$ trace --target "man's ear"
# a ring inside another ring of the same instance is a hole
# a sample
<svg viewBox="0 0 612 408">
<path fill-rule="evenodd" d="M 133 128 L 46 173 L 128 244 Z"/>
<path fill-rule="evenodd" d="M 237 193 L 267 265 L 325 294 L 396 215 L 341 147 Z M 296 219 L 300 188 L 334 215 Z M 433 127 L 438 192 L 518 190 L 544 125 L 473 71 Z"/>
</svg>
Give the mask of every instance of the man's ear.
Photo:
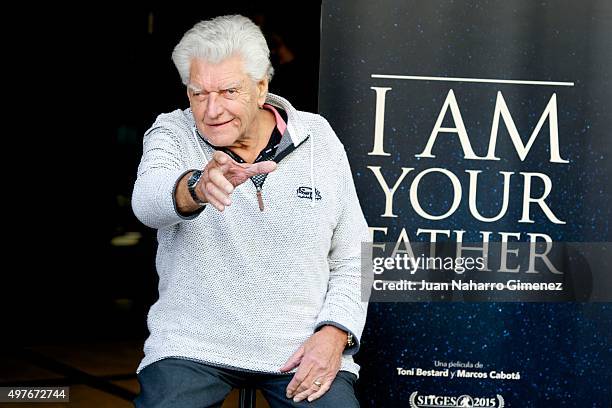
<svg viewBox="0 0 612 408">
<path fill-rule="evenodd" d="M 257 83 L 257 98 L 258 106 L 262 107 L 265 102 L 267 96 L 268 90 L 268 82 L 269 82 L 267 78 L 264 78 Z"/>
</svg>

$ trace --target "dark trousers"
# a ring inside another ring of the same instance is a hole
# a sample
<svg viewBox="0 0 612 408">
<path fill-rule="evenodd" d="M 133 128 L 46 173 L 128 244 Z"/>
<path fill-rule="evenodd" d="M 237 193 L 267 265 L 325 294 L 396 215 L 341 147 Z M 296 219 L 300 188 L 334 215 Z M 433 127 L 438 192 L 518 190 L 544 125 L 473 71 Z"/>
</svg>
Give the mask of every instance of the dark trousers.
<svg viewBox="0 0 612 408">
<path fill-rule="evenodd" d="M 330 389 L 320 398 L 311 402 L 306 399 L 298 403 L 286 397 L 286 388 L 294 374 L 270 374 L 250 372 L 209 365 L 190 360 L 177 358 L 166 358 L 151 364 L 141 370 L 137 377 L 142 391 L 134 401 L 136 408 L 197 408 L 220 407 L 232 388 L 255 387 L 261 391 L 272 408 L 297 407 L 328 408 L 358 408 L 359 404 L 355 396 L 354 387 L 357 377 L 352 373 L 345 371 L 339 371 Z"/>
</svg>

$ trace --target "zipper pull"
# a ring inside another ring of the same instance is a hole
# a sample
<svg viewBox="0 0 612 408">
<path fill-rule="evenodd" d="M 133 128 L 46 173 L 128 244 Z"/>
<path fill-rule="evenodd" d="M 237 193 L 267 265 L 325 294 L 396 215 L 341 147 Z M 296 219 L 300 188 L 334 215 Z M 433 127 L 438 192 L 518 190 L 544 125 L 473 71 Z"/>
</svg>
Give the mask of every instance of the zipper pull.
<svg viewBox="0 0 612 408">
<path fill-rule="evenodd" d="M 262 188 L 260 187 L 256 187 L 256 193 L 259 207 L 260 211 L 264 211 L 264 205 L 262 195 Z"/>
</svg>

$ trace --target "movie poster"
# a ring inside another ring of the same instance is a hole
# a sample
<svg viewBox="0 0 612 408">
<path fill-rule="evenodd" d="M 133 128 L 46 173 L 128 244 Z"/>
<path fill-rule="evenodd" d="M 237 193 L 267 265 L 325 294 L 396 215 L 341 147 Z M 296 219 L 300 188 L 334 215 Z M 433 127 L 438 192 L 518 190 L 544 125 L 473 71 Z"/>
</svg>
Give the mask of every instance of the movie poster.
<svg viewBox="0 0 612 408">
<path fill-rule="evenodd" d="M 528 0 L 486 1 L 323 1 L 319 110 L 329 121 L 346 148 L 361 203 L 375 243 L 365 250 L 364 270 L 372 272 L 364 281 L 364 296 L 370 296 L 368 317 L 357 362 L 361 365 L 359 396 L 362 407 L 610 407 L 612 395 L 612 292 L 610 240 L 612 157 L 612 3 L 604 0 L 536 2 Z"/>
</svg>

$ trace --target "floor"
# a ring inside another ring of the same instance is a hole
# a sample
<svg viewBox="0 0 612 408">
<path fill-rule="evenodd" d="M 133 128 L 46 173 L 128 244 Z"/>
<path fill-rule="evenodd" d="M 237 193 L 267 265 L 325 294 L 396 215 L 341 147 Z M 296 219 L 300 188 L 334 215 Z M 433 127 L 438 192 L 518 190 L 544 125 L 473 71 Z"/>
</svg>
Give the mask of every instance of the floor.
<svg viewBox="0 0 612 408">
<path fill-rule="evenodd" d="M 0 403 L 0 407 L 25 407 L 116 408 L 131 407 L 140 390 L 135 371 L 143 356 L 144 339 L 149 335 L 146 323 L 148 309 L 158 298 L 158 280 L 155 272 L 155 232 L 151 231 L 125 234 L 113 240 L 98 257 L 90 256 L 98 261 L 89 263 L 85 274 L 79 264 L 61 274 L 42 269 L 40 274 L 25 269 L 12 275 L 5 274 L 3 283 L 0 287 L 0 320 L 8 324 L 0 333 L 0 387 L 17 386 L 70 386 L 70 403 Z M 238 390 L 232 390 L 222 408 L 238 407 Z M 76 243 L 70 240 L 70 253 L 85 252 L 89 242 L 82 244 L 83 248 L 75 247 Z M 269 407 L 262 395 L 258 392 L 257 408 Z M 60 256 L 53 252 L 45 260 Z M 13 276 L 16 282 L 5 281 Z M 24 287 L 28 290 L 15 290 Z"/>
<path fill-rule="evenodd" d="M 0 407 L 19 407 L 52 408 L 56 407 L 85 408 L 97 407 L 102 408 L 114 408 L 133 407 L 132 401 L 139 392 L 139 384 L 136 378 L 135 370 L 142 356 L 142 341 L 108 341 L 97 343 L 76 343 L 46 344 L 25 347 L 8 355 L 4 354 L 0 356 L 0 386 L 70 386 L 70 403 L 64 403 L 9 403 L 0 403 Z M 224 403 L 223 408 L 238 407 L 238 390 L 233 390 Z M 269 407 L 262 395 L 258 391 L 257 408 Z"/>
</svg>

